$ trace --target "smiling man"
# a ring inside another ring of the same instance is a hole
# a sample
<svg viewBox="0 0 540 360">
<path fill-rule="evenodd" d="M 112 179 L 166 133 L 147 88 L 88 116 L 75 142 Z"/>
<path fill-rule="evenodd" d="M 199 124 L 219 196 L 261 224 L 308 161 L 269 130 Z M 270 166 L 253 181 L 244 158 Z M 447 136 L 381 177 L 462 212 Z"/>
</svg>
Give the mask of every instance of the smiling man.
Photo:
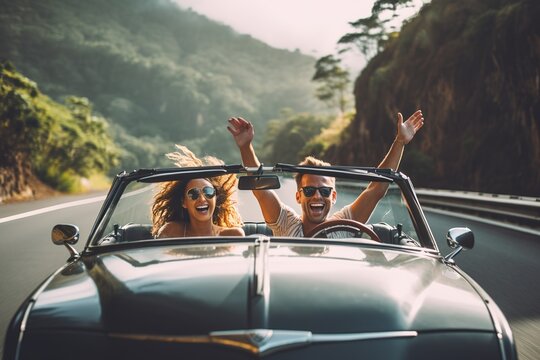
<svg viewBox="0 0 540 360">
<path fill-rule="evenodd" d="M 335 178 L 309 174 L 297 174 L 295 179 L 297 184 L 296 200 L 301 206 L 302 214 L 298 215 L 293 209 L 282 203 L 277 194 L 271 190 L 258 190 L 253 192 L 258 201 L 265 220 L 276 236 L 303 236 L 308 233 L 319 224 L 328 220 L 345 219 L 354 220 L 365 223 L 388 188 L 388 184 L 372 182 L 353 202 L 335 213 L 329 216 L 337 197 Z M 424 124 L 424 120 L 421 110 L 417 110 L 405 123 L 400 112 L 397 116 L 397 134 L 387 154 L 378 167 L 396 170 L 399 166 L 405 145 L 409 143 L 417 132 Z M 251 167 L 259 167 L 260 163 L 255 153 L 252 143 L 254 136 L 254 129 L 251 123 L 242 118 L 237 117 L 229 119 L 228 129 L 231 133 L 240 151 L 244 166 Z M 311 156 L 306 158 L 298 165 L 319 166 L 331 165 Z"/>
</svg>

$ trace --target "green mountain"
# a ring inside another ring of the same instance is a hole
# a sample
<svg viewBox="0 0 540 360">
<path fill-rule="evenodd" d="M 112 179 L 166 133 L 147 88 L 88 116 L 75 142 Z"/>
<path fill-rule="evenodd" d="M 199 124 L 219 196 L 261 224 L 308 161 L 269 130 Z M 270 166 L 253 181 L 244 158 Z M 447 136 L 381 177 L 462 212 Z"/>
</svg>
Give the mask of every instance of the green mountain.
<svg viewBox="0 0 540 360">
<path fill-rule="evenodd" d="M 406 117 L 420 107 L 426 119 L 425 126 L 406 149 L 401 170 L 411 176 L 416 185 L 420 186 L 539 196 L 540 190 L 540 24 L 540 2 L 536 0 L 434 0 L 420 11 L 419 15 L 404 26 L 398 37 L 371 61 L 355 82 L 356 116 L 351 124 L 342 135 L 343 141 L 326 152 L 326 158 L 334 163 L 376 165 L 385 153 L 395 134 L 395 114 L 400 110 Z"/>
<path fill-rule="evenodd" d="M 267 121 L 278 116 L 283 108 L 304 111 L 317 109 L 318 105 L 314 97 L 314 85 L 310 82 L 315 59 L 296 52 L 275 49 L 246 35 L 240 35 L 228 27 L 214 22 L 189 10 L 183 10 L 169 0 L 95 0 L 87 1 L 65 0 L 1 0 L 0 20 L 0 58 L 14 64 L 18 70 L 37 83 L 42 91 L 56 99 L 71 95 L 88 98 L 96 110 L 114 124 L 110 129 L 123 151 L 122 160 L 124 168 L 158 166 L 164 152 L 172 150 L 172 143 L 183 143 L 197 150 L 203 149 L 228 161 L 240 161 L 225 126 L 229 116 L 244 116 L 257 123 L 259 129 L 263 129 Z"/>
</svg>

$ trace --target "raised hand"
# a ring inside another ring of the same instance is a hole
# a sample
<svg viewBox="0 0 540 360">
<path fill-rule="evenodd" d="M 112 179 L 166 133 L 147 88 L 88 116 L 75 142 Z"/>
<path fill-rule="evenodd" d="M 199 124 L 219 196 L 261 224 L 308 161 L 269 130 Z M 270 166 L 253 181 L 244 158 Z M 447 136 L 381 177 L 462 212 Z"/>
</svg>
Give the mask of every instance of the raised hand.
<svg viewBox="0 0 540 360">
<path fill-rule="evenodd" d="M 227 128 L 232 135 L 238 147 L 242 148 L 248 145 L 253 141 L 254 135 L 254 129 L 252 124 L 246 120 L 240 117 L 233 117 L 228 120 L 229 124 Z"/>
<path fill-rule="evenodd" d="M 418 110 L 408 118 L 407 121 L 403 122 L 403 115 L 400 113 L 398 113 L 397 124 L 397 130 L 396 141 L 405 145 L 409 143 L 413 138 L 418 130 L 424 125 L 424 119 L 421 110 Z"/>
</svg>

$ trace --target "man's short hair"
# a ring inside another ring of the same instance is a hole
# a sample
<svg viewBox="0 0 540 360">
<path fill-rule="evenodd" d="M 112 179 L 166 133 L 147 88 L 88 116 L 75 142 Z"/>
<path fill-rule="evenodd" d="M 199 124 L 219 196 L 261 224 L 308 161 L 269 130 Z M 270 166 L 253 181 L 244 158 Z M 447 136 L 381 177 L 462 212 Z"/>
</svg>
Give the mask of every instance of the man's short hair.
<svg viewBox="0 0 540 360">
<path fill-rule="evenodd" d="M 302 166 L 331 166 L 331 164 L 322 160 L 316 158 L 312 156 L 307 156 L 306 158 L 297 165 Z M 304 174 L 302 173 L 296 173 L 294 177 L 297 184 L 297 189 L 300 189 L 301 185 L 301 181 Z M 335 184 L 335 178 L 332 178 L 332 179 Z"/>
</svg>

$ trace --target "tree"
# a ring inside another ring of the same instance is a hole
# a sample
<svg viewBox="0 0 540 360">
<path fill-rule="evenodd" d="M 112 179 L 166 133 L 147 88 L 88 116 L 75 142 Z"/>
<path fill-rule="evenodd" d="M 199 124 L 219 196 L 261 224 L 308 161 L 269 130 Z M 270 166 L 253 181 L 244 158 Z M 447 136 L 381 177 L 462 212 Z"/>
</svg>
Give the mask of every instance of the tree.
<svg viewBox="0 0 540 360">
<path fill-rule="evenodd" d="M 398 21 L 398 10 L 412 6 L 412 0 L 376 0 L 371 9 L 372 14 L 368 17 L 359 19 L 350 23 L 356 30 L 343 36 L 339 39 L 338 44 L 344 45 L 349 44 L 355 45 L 364 56 L 369 59 L 374 55 L 383 50 L 386 44 L 398 30 L 403 21 Z"/>
<path fill-rule="evenodd" d="M 331 107 L 337 106 L 341 114 L 345 112 L 348 101 L 347 96 L 349 85 L 349 72 L 341 66 L 341 60 L 332 55 L 328 55 L 318 59 L 315 65 L 315 73 L 311 80 L 322 84 L 316 89 L 316 97 L 320 100 L 326 103 Z"/>
</svg>

